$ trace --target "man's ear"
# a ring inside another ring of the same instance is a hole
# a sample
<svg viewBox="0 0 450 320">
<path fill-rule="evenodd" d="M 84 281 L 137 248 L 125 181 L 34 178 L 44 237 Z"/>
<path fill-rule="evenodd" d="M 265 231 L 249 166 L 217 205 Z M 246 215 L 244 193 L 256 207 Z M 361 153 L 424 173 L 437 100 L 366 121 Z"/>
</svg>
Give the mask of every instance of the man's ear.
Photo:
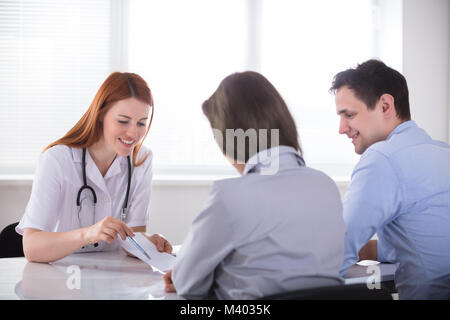
<svg viewBox="0 0 450 320">
<path fill-rule="evenodd" d="M 379 102 L 381 105 L 382 110 L 383 114 L 386 118 L 389 118 L 393 116 L 396 116 L 395 103 L 394 98 L 392 95 L 388 94 L 384 94 L 380 96 Z"/>
</svg>

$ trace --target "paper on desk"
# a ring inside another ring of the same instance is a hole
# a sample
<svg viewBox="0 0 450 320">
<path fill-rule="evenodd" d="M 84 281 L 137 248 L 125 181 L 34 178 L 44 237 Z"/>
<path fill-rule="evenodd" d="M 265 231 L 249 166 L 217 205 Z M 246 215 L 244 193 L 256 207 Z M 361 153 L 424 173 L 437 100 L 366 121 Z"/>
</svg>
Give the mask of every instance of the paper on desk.
<svg viewBox="0 0 450 320">
<path fill-rule="evenodd" d="M 147 258 L 141 251 L 137 249 L 134 243 L 130 239 L 122 240 L 119 236 L 119 240 L 121 241 L 121 246 L 126 250 L 151 266 L 161 271 L 165 272 L 172 268 L 176 258 L 172 255 L 164 252 L 159 252 L 154 244 L 150 241 L 141 233 L 135 231 L 135 235 L 133 238 L 143 249 L 149 255 L 150 259 Z"/>
</svg>

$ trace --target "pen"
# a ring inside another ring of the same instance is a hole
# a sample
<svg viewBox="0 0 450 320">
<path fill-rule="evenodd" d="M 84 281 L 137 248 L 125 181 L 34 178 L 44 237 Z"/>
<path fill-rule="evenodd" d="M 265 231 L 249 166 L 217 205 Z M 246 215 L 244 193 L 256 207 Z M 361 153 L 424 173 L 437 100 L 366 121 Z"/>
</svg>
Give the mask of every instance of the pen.
<svg viewBox="0 0 450 320">
<path fill-rule="evenodd" d="M 126 237 L 129 238 L 133 243 L 139 251 L 141 251 L 148 259 L 152 259 L 150 257 L 145 251 L 132 237 L 128 236 Z"/>
</svg>

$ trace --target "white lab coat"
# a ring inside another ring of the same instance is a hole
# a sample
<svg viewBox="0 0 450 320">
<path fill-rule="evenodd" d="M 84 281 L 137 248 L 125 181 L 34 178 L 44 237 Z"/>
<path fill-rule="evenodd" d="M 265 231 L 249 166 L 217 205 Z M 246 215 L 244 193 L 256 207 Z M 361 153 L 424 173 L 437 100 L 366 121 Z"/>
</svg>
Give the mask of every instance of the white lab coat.
<svg viewBox="0 0 450 320">
<path fill-rule="evenodd" d="M 111 216 L 120 220 L 120 215 L 125 198 L 128 178 L 128 165 L 126 157 L 117 156 L 104 177 L 102 175 L 88 152 L 86 152 L 86 170 L 87 184 L 95 190 L 97 197 L 97 202 L 94 219 L 93 198 L 89 190 L 84 190 L 81 197 L 81 208 L 80 213 L 76 204 L 77 194 L 83 184 L 82 169 L 82 149 L 72 148 L 62 145 L 56 145 L 39 156 L 34 179 L 31 195 L 23 216 L 15 230 L 22 235 L 25 228 L 35 228 L 43 231 L 62 232 L 89 226 L 101 220 L 107 216 Z M 151 187 L 153 155 L 150 150 L 142 146 L 138 155 L 138 160 L 146 154 L 150 154 L 145 162 L 138 167 L 132 166 L 132 173 L 128 205 L 128 213 L 125 222 L 129 227 L 142 226 L 147 226 Z M 101 241 L 97 247 L 91 245 L 79 250 L 80 252 L 97 251 L 107 251 L 116 249 L 119 245 L 118 240 L 111 244 Z"/>
<path fill-rule="evenodd" d="M 219 299 L 253 299 L 287 291 L 305 288 L 340 284 L 344 281 L 339 276 L 339 271 L 343 261 L 345 228 L 340 197 L 336 184 L 324 173 L 304 166 L 302 158 L 294 148 L 283 146 L 272 149 L 271 156 L 263 161 L 257 159 L 261 154 L 256 155 L 247 162 L 243 176 L 235 178 L 218 181 L 213 184 L 211 195 L 204 208 L 194 220 L 190 230 L 178 254 L 173 270 L 172 279 L 178 294 L 184 297 L 196 299 L 205 297 L 214 292 Z M 264 170 L 273 174 L 263 174 Z"/>
</svg>

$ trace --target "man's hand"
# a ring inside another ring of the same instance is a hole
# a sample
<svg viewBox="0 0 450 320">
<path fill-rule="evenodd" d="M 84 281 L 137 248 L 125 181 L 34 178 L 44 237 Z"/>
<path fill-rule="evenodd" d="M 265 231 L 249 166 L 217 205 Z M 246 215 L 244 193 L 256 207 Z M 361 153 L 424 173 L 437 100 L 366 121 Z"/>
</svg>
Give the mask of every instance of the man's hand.
<svg viewBox="0 0 450 320">
<path fill-rule="evenodd" d="M 171 254 L 172 252 L 172 247 L 170 243 L 162 236 L 158 234 L 154 234 L 150 236 L 149 234 L 145 233 L 142 234 L 157 247 L 158 251 L 163 252 L 165 252 Z"/>
<path fill-rule="evenodd" d="M 172 293 L 176 293 L 176 290 L 171 278 L 172 274 L 172 269 L 163 275 L 164 285 L 165 283 L 165 292 Z"/>
<path fill-rule="evenodd" d="M 359 252 L 359 261 L 366 260 L 372 260 L 377 261 L 378 257 L 377 256 L 377 240 L 369 240 L 361 249 Z"/>
<path fill-rule="evenodd" d="M 172 253 L 172 247 L 170 243 L 162 236 L 158 234 L 149 235 L 149 234 L 145 232 L 145 227 L 132 227 L 133 232 L 140 232 L 150 241 L 156 246 L 158 251 L 162 252 L 166 252 L 170 254 Z M 123 250 L 128 256 L 136 258 L 136 257 L 126 250 L 122 248 Z"/>
</svg>

